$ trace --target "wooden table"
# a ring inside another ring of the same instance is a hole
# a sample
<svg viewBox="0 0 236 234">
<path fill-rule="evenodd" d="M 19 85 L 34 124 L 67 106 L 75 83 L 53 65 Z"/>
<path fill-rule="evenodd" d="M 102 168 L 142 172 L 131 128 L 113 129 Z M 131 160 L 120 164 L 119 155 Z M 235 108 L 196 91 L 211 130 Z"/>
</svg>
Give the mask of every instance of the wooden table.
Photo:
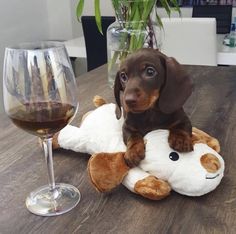
<svg viewBox="0 0 236 234">
<path fill-rule="evenodd" d="M 88 155 L 81 154 L 63 150 L 59 150 L 54 153 L 54 165 L 56 181 L 70 183 L 78 187 L 82 195 L 82 199 L 78 206 L 68 213 L 57 217 L 42 217 L 31 214 L 25 207 L 25 199 L 28 193 L 38 187 L 47 183 L 46 169 L 41 149 L 37 144 L 37 138 L 30 135 L 16 128 L 5 115 L 1 115 L 0 127 L 1 131 L 0 138 L 0 233 L 22 234 L 31 233 L 57 234 L 72 233 L 96 233 L 100 234 L 109 233 L 131 233 L 139 234 L 154 233 L 163 234 L 168 233 L 173 234 L 232 233 L 236 233 L 236 155 L 235 151 L 236 135 L 236 67 L 186 66 L 195 84 L 194 92 L 186 104 L 186 110 L 190 117 L 194 126 L 201 128 L 219 139 L 222 147 L 222 151 L 226 164 L 225 176 L 217 189 L 209 194 L 201 197 L 188 197 L 172 192 L 170 196 L 161 201 L 151 201 L 128 191 L 125 187 L 121 186 L 109 194 L 100 194 L 91 186 L 86 169 L 88 159 Z M 112 101 L 112 90 L 108 87 L 106 77 L 106 65 L 78 78 L 80 97 L 80 110 L 78 114 L 79 118 L 88 110 L 93 109 L 92 98 L 96 93 Z"/>
</svg>

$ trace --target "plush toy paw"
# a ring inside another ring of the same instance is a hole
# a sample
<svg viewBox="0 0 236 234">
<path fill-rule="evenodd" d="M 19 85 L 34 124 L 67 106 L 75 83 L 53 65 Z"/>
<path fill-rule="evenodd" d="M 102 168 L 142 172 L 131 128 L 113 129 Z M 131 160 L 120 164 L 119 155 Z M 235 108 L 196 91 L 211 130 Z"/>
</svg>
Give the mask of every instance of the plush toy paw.
<svg viewBox="0 0 236 234">
<path fill-rule="evenodd" d="M 144 197 L 148 198 L 152 200 L 159 200 L 164 198 L 170 194 L 171 189 L 170 185 L 166 182 L 157 178 L 154 176 L 149 176 L 141 180 L 137 181 L 134 187 L 134 191 Z"/>
<path fill-rule="evenodd" d="M 183 131 L 172 131 L 170 130 L 169 136 L 168 138 L 169 146 L 173 149 L 179 152 L 188 152 L 193 151 L 193 145 L 191 136 L 187 133 Z"/>
<path fill-rule="evenodd" d="M 121 153 L 100 153 L 92 155 L 92 156 L 89 161 L 88 166 L 88 172 L 92 183 L 98 191 L 103 192 L 108 192 L 110 191 L 122 182 L 123 179 L 128 172 L 130 168 L 127 166 L 124 160 L 124 153 L 119 152 Z"/>
<path fill-rule="evenodd" d="M 138 166 L 138 165 L 143 158 L 144 160 L 145 154 L 145 146 L 143 138 L 138 139 L 130 140 L 127 143 L 127 150 L 124 157 L 126 162 L 128 166 L 132 168 L 133 167 Z"/>
</svg>

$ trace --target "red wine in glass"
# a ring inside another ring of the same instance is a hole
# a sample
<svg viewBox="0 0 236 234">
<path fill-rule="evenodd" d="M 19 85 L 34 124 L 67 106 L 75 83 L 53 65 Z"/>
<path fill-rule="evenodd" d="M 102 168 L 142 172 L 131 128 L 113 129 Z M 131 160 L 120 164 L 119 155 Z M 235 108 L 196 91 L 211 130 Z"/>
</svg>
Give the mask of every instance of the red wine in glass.
<svg viewBox="0 0 236 234">
<path fill-rule="evenodd" d="M 39 102 L 37 103 L 24 103 L 22 106 L 10 109 L 8 113 L 9 117 L 16 126 L 34 135 L 38 136 L 42 138 L 47 138 L 52 137 L 55 133 L 59 131 L 67 125 L 70 121 L 74 114 L 76 110 L 76 106 L 72 106 L 71 104 L 60 103 L 56 102 Z"/>
</svg>

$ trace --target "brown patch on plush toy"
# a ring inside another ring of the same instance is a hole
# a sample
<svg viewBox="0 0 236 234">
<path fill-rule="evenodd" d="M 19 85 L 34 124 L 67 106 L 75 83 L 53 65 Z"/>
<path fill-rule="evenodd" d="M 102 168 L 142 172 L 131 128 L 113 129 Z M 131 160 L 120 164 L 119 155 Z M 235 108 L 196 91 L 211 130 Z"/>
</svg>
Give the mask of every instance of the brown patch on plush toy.
<svg viewBox="0 0 236 234">
<path fill-rule="evenodd" d="M 200 130 L 194 127 L 192 129 L 192 138 L 193 144 L 199 143 L 203 143 L 206 144 L 213 149 L 218 153 L 220 152 L 220 146 L 219 141 L 215 138 Z"/>
<path fill-rule="evenodd" d="M 94 95 L 93 102 L 96 108 L 97 107 L 101 106 L 107 103 L 105 99 L 98 95 L 96 95 L 95 97 Z"/>
<path fill-rule="evenodd" d="M 170 194 L 171 189 L 170 185 L 166 182 L 157 178 L 154 176 L 149 176 L 145 178 L 136 182 L 134 189 L 135 192 L 143 196 L 152 200 L 159 200 L 164 198 Z"/>
<path fill-rule="evenodd" d="M 121 183 L 128 172 L 130 168 L 127 166 L 124 160 L 124 152 L 119 152 L 117 153 L 103 153 L 95 154 L 89 159 L 88 166 L 88 172 L 92 183 L 98 191 L 103 192 L 108 192 L 114 188 Z"/>
<path fill-rule="evenodd" d="M 218 171 L 221 166 L 219 159 L 214 155 L 209 153 L 207 153 L 202 156 L 200 160 L 203 167 L 210 173 L 214 173 Z"/>
<path fill-rule="evenodd" d="M 52 139 L 52 147 L 53 149 L 57 149 L 61 147 L 60 146 L 58 142 L 58 137 L 60 132 L 58 132 L 55 134 L 54 135 Z"/>
</svg>

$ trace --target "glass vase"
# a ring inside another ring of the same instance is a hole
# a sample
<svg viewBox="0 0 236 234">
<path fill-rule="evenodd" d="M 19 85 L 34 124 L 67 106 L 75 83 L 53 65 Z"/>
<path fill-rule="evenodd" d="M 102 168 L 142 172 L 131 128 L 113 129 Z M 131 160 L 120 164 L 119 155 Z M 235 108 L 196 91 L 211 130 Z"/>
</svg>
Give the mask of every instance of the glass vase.
<svg viewBox="0 0 236 234">
<path fill-rule="evenodd" d="M 156 22 L 152 20 L 152 14 L 156 1 L 154 0 L 136 0 L 130 1 L 118 0 L 119 6 L 114 6 L 116 17 L 116 21 L 109 26 L 107 30 L 107 47 L 108 69 L 108 81 L 110 86 L 113 87 L 116 74 L 118 70 L 120 64 L 127 56 L 129 54 L 141 48 L 160 48 L 161 44 L 161 35 L 160 37 L 161 30 L 160 26 Z"/>
</svg>

